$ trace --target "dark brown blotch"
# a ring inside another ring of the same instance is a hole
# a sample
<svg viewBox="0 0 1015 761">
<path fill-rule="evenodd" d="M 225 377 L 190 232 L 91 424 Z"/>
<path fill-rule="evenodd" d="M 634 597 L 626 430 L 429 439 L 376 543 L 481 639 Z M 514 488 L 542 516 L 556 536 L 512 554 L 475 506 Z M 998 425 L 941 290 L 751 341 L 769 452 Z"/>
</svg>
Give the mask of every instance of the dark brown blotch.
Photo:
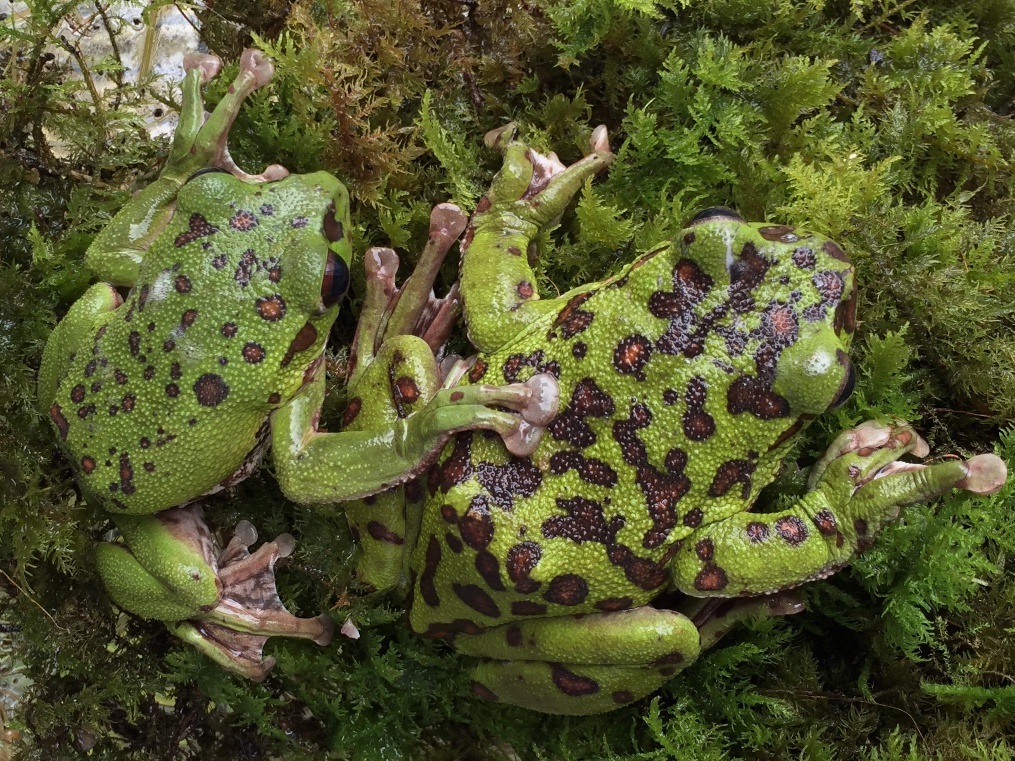
<svg viewBox="0 0 1015 761">
<path fill-rule="evenodd" d="M 682 419 L 683 429 L 686 437 L 692 441 L 699 442 L 704 442 L 713 435 L 716 429 L 715 419 L 704 409 L 707 398 L 707 383 L 701 376 L 695 376 L 689 382 L 685 394 L 686 409 Z M 664 392 L 664 402 L 666 397 Z"/>
<path fill-rule="evenodd" d="M 487 550 L 481 550 L 476 555 L 474 563 L 474 567 L 479 575 L 490 588 L 500 592 L 505 591 L 505 587 L 501 578 L 499 562 L 495 556 Z"/>
<path fill-rule="evenodd" d="M 725 461 L 718 468 L 708 492 L 709 497 L 718 497 L 725 496 L 735 484 L 740 483 L 741 487 L 740 498 L 745 500 L 750 496 L 752 481 L 752 476 L 757 463 L 741 459 Z"/>
<path fill-rule="evenodd" d="M 207 221 L 201 214 L 193 214 L 189 219 L 188 226 L 188 230 L 176 236 L 174 242 L 174 246 L 179 248 L 199 238 L 211 235 L 218 232 L 218 228 L 210 225 Z"/>
<path fill-rule="evenodd" d="M 269 322 L 275 322 L 280 320 L 285 316 L 286 310 L 286 305 L 284 300 L 280 294 L 274 294 L 269 296 L 259 298 L 255 302 L 255 308 L 259 316 L 263 319 Z"/>
<path fill-rule="evenodd" d="M 509 577 L 515 585 L 516 591 L 523 594 L 530 594 L 534 592 L 541 586 L 540 582 L 531 579 L 530 575 L 541 559 L 541 547 L 538 543 L 527 541 L 512 546 L 508 551 L 506 557 L 506 569 Z"/>
<path fill-rule="evenodd" d="M 788 401 L 773 391 L 769 384 L 757 377 L 744 376 L 737 379 L 729 386 L 727 393 L 727 408 L 730 414 L 750 413 L 761 420 L 771 420 L 790 416 L 791 411 Z"/>
<path fill-rule="evenodd" d="M 256 217 L 251 211 L 245 210 L 238 210 L 234 216 L 230 219 L 230 226 L 233 230 L 240 231 L 248 231 L 254 228 L 258 225 L 258 221 Z"/>
<path fill-rule="evenodd" d="M 697 575 L 693 583 L 695 588 L 699 591 L 706 591 L 711 592 L 724 590 L 728 584 L 728 578 L 724 570 L 715 564 L 707 564 Z"/>
<path fill-rule="evenodd" d="M 612 612 L 629 609 L 633 603 L 632 597 L 624 597 L 615 597 L 603 599 L 595 603 L 595 608 L 604 612 Z"/>
<path fill-rule="evenodd" d="M 834 259 L 848 263 L 849 259 L 848 257 L 837 244 L 832 241 L 826 241 L 822 247 L 824 253 Z"/>
<path fill-rule="evenodd" d="M 799 545 L 807 539 L 808 535 L 808 531 L 805 524 L 799 517 L 793 516 L 785 516 L 775 521 L 774 527 L 777 534 L 789 544 L 793 546 Z"/>
<path fill-rule="evenodd" d="M 392 530 L 378 520 L 370 520 L 367 525 L 367 530 L 371 537 L 377 541 L 394 545 L 402 545 L 404 542 L 404 538 L 396 532 Z"/>
<path fill-rule="evenodd" d="M 827 536 L 835 535 L 837 532 L 837 522 L 834 513 L 830 510 L 826 509 L 822 509 L 813 516 L 813 521 L 821 534 Z"/>
<path fill-rule="evenodd" d="M 547 602 L 567 606 L 573 606 L 578 605 L 585 601 L 589 591 L 588 583 L 583 577 L 577 574 L 562 574 L 553 578 L 549 583 L 543 597 Z"/>
<path fill-rule="evenodd" d="M 499 618 L 502 613 L 491 596 L 478 585 L 452 583 L 452 592 L 466 605 L 473 610 L 490 618 Z"/>
<path fill-rule="evenodd" d="M 229 389 L 223 378 L 215 374 L 210 373 L 206 373 L 196 380 L 193 387 L 194 392 L 199 403 L 203 406 L 211 407 L 216 406 L 222 402 L 228 397 Z"/>
<path fill-rule="evenodd" d="M 484 376 L 488 369 L 488 365 L 482 358 L 478 358 L 468 373 L 469 382 L 476 383 Z"/>
<path fill-rule="evenodd" d="M 261 363 L 264 359 L 266 354 L 264 348 L 257 342 L 250 341 L 245 344 L 242 350 L 242 356 L 247 363 L 254 364 Z"/>
<path fill-rule="evenodd" d="M 57 428 L 60 436 L 62 440 L 66 440 L 69 432 L 69 422 L 63 414 L 62 409 L 59 404 L 55 403 L 50 407 L 50 416 Z"/>
<path fill-rule="evenodd" d="M 350 400 L 343 414 L 341 422 L 342 429 L 348 427 L 355 419 L 361 411 L 363 403 L 361 398 L 357 396 Z"/>
<path fill-rule="evenodd" d="M 619 373 L 632 375 L 639 381 L 645 381 L 644 368 L 651 358 L 652 350 L 652 343 L 644 336 L 635 334 L 622 339 L 615 349 L 613 360 L 615 370 Z"/>
<path fill-rule="evenodd" d="M 559 663 L 550 664 L 552 681 L 562 693 L 571 697 L 578 697 L 599 693 L 600 685 L 593 679 L 579 675 L 569 670 Z"/>
<path fill-rule="evenodd" d="M 791 243 L 795 242 L 799 238 L 795 234 L 794 228 L 789 226 L 768 226 L 763 227 L 758 230 L 759 235 L 766 240 L 772 242 Z"/>
<path fill-rule="evenodd" d="M 472 680 L 470 683 L 470 688 L 474 694 L 482 699 L 494 702 L 499 701 L 499 697 L 494 692 L 484 685 L 476 680 Z"/>
<path fill-rule="evenodd" d="M 418 582 L 420 595 L 428 606 L 436 608 L 440 603 L 440 599 L 436 589 L 435 582 L 436 572 L 441 560 L 442 554 L 440 543 L 436 537 L 431 536 L 428 543 L 424 561 L 424 567 L 419 577 Z"/>
<path fill-rule="evenodd" d="M 463 540 L 470 547 L 477 550 L 483 550 L 490 544 L 494 535 L 494 524 L 485 498 L 477 495 L 472 501 L 466 512 L 458 522 L 459 531 Z"/>
<path fill-rule="evenodd" d="M 758 543 L 766 540 L 769 534 L 769 529 L 767 524 L 759 521 L 752 521 L 746 525 L 745 532 L 748 539 L 751 543 Z"/>
<path fill-rule="evenodd" d="M 318 333 L 316 328 L 312 323 L 306 322 L 294 338 L 287 350 L 280 364 L 281 368 L 288 366 L 295 355 L 312 347 L 315 343 L 318 337 Z"/>
</svg>

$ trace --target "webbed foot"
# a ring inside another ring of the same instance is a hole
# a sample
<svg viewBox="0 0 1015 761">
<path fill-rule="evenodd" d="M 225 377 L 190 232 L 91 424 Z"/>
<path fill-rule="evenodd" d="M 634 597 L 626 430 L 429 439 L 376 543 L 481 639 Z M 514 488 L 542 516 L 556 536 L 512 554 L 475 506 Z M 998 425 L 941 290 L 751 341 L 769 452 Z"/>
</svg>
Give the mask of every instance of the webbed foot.
<svg viewBox="0 0 1015 761">
<path fill-rule="evenodd" d="M 194 505 L 147 516 L 116 515 L 115 519 L 127 544 L 102 544 L 97 550 L 97 563 L 111 597 L 121 607 L 140 616 L 165 621 L 169 629 L 227 669 L 257 681 L 263 679 L 274 664 L 274 658 L 263 658 L 262 649 L 269 636 L 284 636 L 311 640 L 322 646 L 330 643 L 334 624 L 326 614 L 306 619 L 293 616 L 278 597 L 274 573 L 276 561 L 292 553 L 296 541 L 286 533 L 250 552 L 249 547 L 258 539 L 253 524 L 241 520 L 226 548 L 216 555 L 213 541 L 199 506 Z"/>
</svg>

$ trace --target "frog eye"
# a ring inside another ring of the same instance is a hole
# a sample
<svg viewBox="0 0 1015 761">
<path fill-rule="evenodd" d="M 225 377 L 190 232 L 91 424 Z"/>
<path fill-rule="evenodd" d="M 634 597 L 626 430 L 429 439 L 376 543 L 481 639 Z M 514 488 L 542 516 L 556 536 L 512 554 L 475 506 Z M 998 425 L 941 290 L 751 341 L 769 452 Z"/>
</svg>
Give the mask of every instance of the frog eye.
<svg viewBox="0 0 1015 761">
<path fill-rule="evenodd" d="M 335 305 L 346 295 L 350 282 L 350 273 L 347 262 L 329 249 L 321 291 L 321 297 L 323 304 L 326 309 Z"/>
<path fill-rule="evenodd" d="M 188 183 L 205 174 L 214 173 L 230 173 L 226 170 L 219 167 L 207 167 L 196 171 L 188 177 L 184 184 Z"/>
<path fill-rule="evenodd" d="M 740 223 L 745 223 L 746 221 L 743 217 L 734 211 L 724 207 L 712 207 L 702 211 L 697 214 L 689 221 L 688 226 L 692 226 L 709 222 L 721 220 L 728 220 Z"/>
<path fill-rule="evenodd" d="M 847 355 L 841 350 L 837 352 L 837 358 L 840 364 L 844 365 L 845 370 L 845 374 L 833 400 L 827 410 L 833 410 L 839 407 L 846 402 L 853 392 L 856 384 L 856 374 L 853 366 Z"/>
</svg>

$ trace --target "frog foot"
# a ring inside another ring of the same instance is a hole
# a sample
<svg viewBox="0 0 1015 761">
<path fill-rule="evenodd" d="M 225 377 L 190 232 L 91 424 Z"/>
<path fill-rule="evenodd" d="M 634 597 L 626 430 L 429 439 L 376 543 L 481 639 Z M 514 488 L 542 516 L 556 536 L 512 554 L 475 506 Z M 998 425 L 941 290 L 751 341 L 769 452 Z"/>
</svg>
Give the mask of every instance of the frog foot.
<svg viewBox="0 0 1015 761">
<path fill-rule="evenodd" d="M 846 471 L 853 484 L 853 495 L 859 493 L 877 480 L 888 479 L 907 486 L 898 496 L 896 504 L 902 506 L 932 498 L 952 488 L 956 488 L 980 495 L 994 494 L 1005 484 L 1007 473 L 1006 463 L 995 454 L 979 454 L 967 460 L 955 458 L 933 463 L 913 463 L 897 459 L 907 453 L 922 459 L 929 454 L 929 446 L 907 423 L 899 421 L 889 425 L 874 421 L 868 421 L 836 438 L 824 456 L 815 466 L 809 478 L 809 489 L 815 487 L 831 463 L 842 458 L 849 458 L 850 466 Z"/>
<path fill-rule="evenodd" d="M 445 374 L 442 393 L 449 393 L 449 400 L 455 404 L 482 404 L 492 407 L 504 407 L 517 414 L 511 415 L 504 413 L 491 417 L 488 425 L 479 424 L 471 427 L 487 427 L 500 433 L 505 446 L 512 455 L 525 458 L 533 453 L 541 440 L 546 428 L 558 413 L 560 401 L 559 384 L 554 376 L 548 373 L 537 373 L 526 381 L 499 386 L 485 385 L 455 386 L 475 364 L 478 358 L 474 355 L 471 359 L 457 361 Z"/>
<path fill-rule="evenodd" d="M 291 554 L 296 542 L 287 533 L 251 552 L 247 549 L 258 539 L 254 527 L 247 521 L 240 522 L 225 549 L 216 555 L 215 545 L 198 503 L 149 515 L 114 514 L 113 518 L 124 541 L 100 544 L 96 549 L 96 563 L 111 598 L 119 607 L 144 618 L 164 621 L 169 629 L 226 669 L 258 681 L 265 677 L 275 660 L 262 658 L 262 647 L 269 636 L 284 636 L 308 639 L 325 646 L 332 637 L 333 622 L 325 615 L 304 619 L 291 615 L 278 597 L 274 575 L 276 561 Z"/>
<path fill-rule="evenodd" d="M 929 455 L 929 446 L 907 423 L 899 421 L 891 424 L 868 421 L 836 438 L 822 459 L 815 465 L 809 480 L 809 489 L 823 489 L 830 494 L 845 488 L 849 493 L 842 495 L 853 515 L 857 549 L 861 551 L 870 545 L 878 528 L 897 517 L 901 507 L 934 498 L 955 488 L 979 495 L 995 494 L 1004 484 L 1007 476 L 1006 462 L 994 454 L 979 454 L 967 460 L 956 458 L 929 463 L 906 462 L 899 459 L 907 453 L 920 458 Z"/>
<path fill-rule="evenodd" d="M 432 208 L 427 243 L 417 260 L 416 267 L 400 288 L 396 286 L 395 279 L 400 261 L 394 250 L 384 247 L 373 247 L 364 252 L 364 267 L 366 278 L 366 291 L 353 343 L 349 365 L 349 384 L 353 385 L 358 376 L 375 358 L 385 340 L 403 335 L 418 336 L 429 347 L 431 354 L 436 354 L 449 337 L 458 313 L 460 291 L 456 282 L 446 297 L 436 298 L 433 285 L 447 254 L 466 226 L 467 217 L 459 207 L 450 203 L 442 203 Z"/>
<path fill-rule="evenodd" d="M 182 184 L 195 172 L 215 168 L 227 171 L 242 180 L 253 183 L 277 181 L 289 175 L 289 171 L 280 165 L 273 164 L 257 175 L 249 174 L 240 169 L 230 155 L 227 146 L 228 133 L 245 99 L 257 89 L 269 83 L 274 73 L 273 63 L 264 53 L 255 49 L 245 49 L 240 57 L 238 74 L 226 94 L 208 117 L 204 119 L 200 87 L 219 73 L 223 62 L 217 56 L 192 53 L 184 57 L 184 68 L 188 75 L 183 83 L 183 106 L 167 169 L 163 174 Z"/>
<path fill-rule="evenodd" d="M 605 169 L 615 158 L 609 147 L 607 127 L 600 125 L 594 129 L 590 138 L 590 152 L 570 167 L 563 164 L 554 152 L 544 155 L 515 139 L 518 131 L 516 124 L 510 123 L 488 133 L 484 139 L 485 144 L 500 151 L 504 157 L 504 167 L 495 179 L 488 193 L 478 205 L 471 225 L 491 207 L 503 202 L 521 202 L 512 204 L 511 211 L 541 228 L 560 216 L 564 209 L 587 178 Z M 467 231 L 465 248 L 471 238 Z"/>
<path fill-rule="evenodd" d="M 176 634 L 191 642 L 195 636 L 203 640 L 199 648 L 208 655 L 210 649 L 216 650 L 213 660 L 227 659 L 226 667 L 256 681 L 262 681 L 275 663 L 274 657 L 263 658 L 262 651 L 268 637 L 278 635 L 309 639 L 322 646 L 329 644 L 333 634 L 333 622 L 326 614 L 305 620 L 292 615 L 278 596 L 274 572 L 276 562 L 292 553 L 295 547 L 295 539 L 287 533 L 263 544 L 253 554 L 248 549 L 257 541 L 257 531 L 249 521 L 241 521 L 235 528 L 232 539 L 220 554 L 217 562 L 218 584 L 221 590 L 218 602 L 213 608 L 200 616 L 179 624 Z M 179 631 L 188 626 L 192 631 Z"/>
</svg>

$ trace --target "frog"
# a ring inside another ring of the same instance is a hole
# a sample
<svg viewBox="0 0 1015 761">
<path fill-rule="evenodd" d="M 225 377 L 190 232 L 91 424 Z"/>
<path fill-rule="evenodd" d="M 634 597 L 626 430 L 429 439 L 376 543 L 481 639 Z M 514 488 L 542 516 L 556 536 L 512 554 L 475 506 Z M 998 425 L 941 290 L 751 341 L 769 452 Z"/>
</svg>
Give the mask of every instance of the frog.
<svg viewBox="0 0 1015 761">
<path fill-rule="evenodd" d="M 296 539 L 286 533 L 255 548 L 257 530 L 243 520 L 220 550 L 203 516 L 206 498 L 247 478 L 270 450 L 277 480 L 286 497 L 296 502 L 327 505 L 390 488 L 425 469 L 453 433 L 478 425 L 500 432 L 516 452 L 532 451 L 543 430 L 525 420 L 525 411 L 553 401 L 532 399 L 527 385 L 460 395 L 438 390 L 421 400 L 412 414 L 368 431 L 328 432 L 319 425 L 325 393 L 325 347 L 349 284 L 352 243 L 348 190 L 325 170 L 301 175 L 274 164 L 255 176 L 241 170 L 229 154 L 226 137 L 246 97 L 272 80 L 274 64 L 262 52 L 250 48 L 242 53 L 236 78 L 206 119 L 201 87 L 218 74 L 223 62 L 216 56 L 193 53 L 185 58 L 180 115 L 167 162 L 157 179 L 129 201 L 98 234 L 86 252 L 85 264 L 97 279 L 72 306 L 48 338 L 38 378 L 38 396 L 88 502 L 106 510 L 119 536 L 96 547 L 96 565 L 111 599 L 123 610 L 165 623 L 171 632 L 229 671 L 254 680 L 264 679 L 276 660 L 262 652 L 268 637 L 281 636 L 329 644 L 334 623 L 328 614 L 303 619 L 292 614 L 277 595 L 275 563 L 293 552 Z M 418 344 L 432 363 L 433 352 L 422 340 Z"/>
<path fill-rule="evenodd" d="M 479 350 L 465 373 L 445 381 L 462 390 L 478 383 L 516 383 L 549 373 L 558 383 L 561 407 L 532 454 L 516 456 L 483 430 L 458 433 L 426 474 L 418 493 L 392 505 L 370 504 L 349 513 L 363 539 L 359 573 L 367 584 L 405 587 L 408 624 L 418 635 L 445 640 L 459 653 L 477 660 L 469 681 L 478 697 L 548 713 L 586 715 L 612 710 L 654 693 L 734 627 L 753 617 L 789 615 L 803 609 L 796 589 L 846 567 L 905 506 L 957 489 L 976 494 L 994 494 L 1006 481 L 1005 461 L 990 453 L 929 463 L 904 461 L 929 455 L 928 443 L 905 421 L 868 421 L 838 435 L 810 470 L 805 494 L 786 508 L 755 511 L 761 490 L 772 482 L 811 421 L 848 400 L 857 379 L 848 352 L 856 324 L 857 284 L 851 262 L 837 243 L 819 234 L 780 223 L 753 223 L 726 207 L 708 208 L 687 221 L 678 234 L 643 253 L 610 277 L 543 299 L 537 290 L 536 243 L 564 212 L 574 195 L 614 160 L 605 126 L 593 131 L 587 155 L 569 166 L 519 140 L 513 123 L 488 134 L 485 143 L 503 154 L 503 166 L 478 202 L 462 236 L 459 284 L 468 339 Z"/>
</svg>

